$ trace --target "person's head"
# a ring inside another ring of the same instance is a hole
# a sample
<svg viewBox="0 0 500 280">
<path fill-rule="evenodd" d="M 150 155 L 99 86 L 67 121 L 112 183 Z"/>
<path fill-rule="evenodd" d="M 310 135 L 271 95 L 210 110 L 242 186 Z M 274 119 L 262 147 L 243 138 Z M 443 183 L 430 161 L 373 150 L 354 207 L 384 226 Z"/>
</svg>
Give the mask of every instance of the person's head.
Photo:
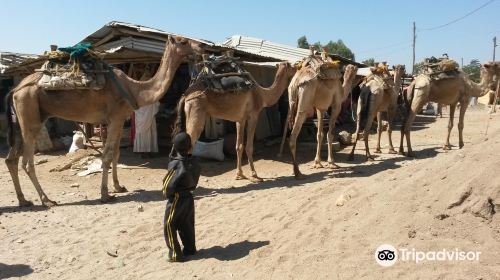
<svg viewBox="0 0 500 280">
<path fill-rule="evenodd" d="M 191 148 L 191 140 L 190 136 L 186 133 L 185 132 L 181 132 L 177 134 L 176 134 L 173 139 L 173 146 L 175 151 L 179 154 L 183 156 L 187 155 L 189 151 Z"/>
</svg>

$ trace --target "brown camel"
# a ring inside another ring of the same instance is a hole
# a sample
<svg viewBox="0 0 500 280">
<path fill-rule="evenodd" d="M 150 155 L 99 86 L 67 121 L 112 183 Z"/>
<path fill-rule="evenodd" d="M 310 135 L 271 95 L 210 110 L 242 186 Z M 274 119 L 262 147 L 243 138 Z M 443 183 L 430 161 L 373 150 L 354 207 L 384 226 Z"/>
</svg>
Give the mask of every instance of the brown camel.
<svg viewBox="0 0 500 280">
<path fill-rule="evenodd" d="M 197 43 L 189 43 L 185 40 L 178 40 L 170 35 L 157 73 L 150 79 L 146 81 L 137 81 L 130 78 L 120 70 L 112 68 L 117 82 L 124 90 L 118 90 L 115 84 L 107 77 L 105 87 L 101 90 L 75 90 L 45 91 L 36 84 L 43 74 L 37 72 L 25 78 L 11 93 L 12 106 L 16 113 L 18 122 L 12 126 L 11 148 L 5 161 L 11 175 L 20 206 L 29 206 L 33 203 L 25 199 L 20 186 L 18 174 L 19 158 L 22 154 L 22 166 L 38 192 L 43 205 L 48 206 L 57 205 L 54 201 L 50 200 L 44 192 L 36 176 L 34 162 L 34 145 L 35 139 L 45 121 L 52 116 L 74 121 L 90 123 L 104 123 L 108 125 L 108 133 L 102 157 L 102 166 L 101 201 L 106 202 L 115 197 L 108 194 L 108 172 L 111 162 L 114 188 L 116 192 L 127 192 L 126 188 L 120 186 L 117 174 L 117 163 L 120 153 L 119 146 L 124 122 L 130 115 L 133 110 L 131 103 L 123 95 L 124 91 L 131 95 L 139 107 L 156 102 L 163 96 L 169 87 L 177 70 L 184 58 L 193 53 L 194 49 L 201 51 Z"/>
<path fill-rule="evenodd" d="M 432 80 L 427 74 L 420 75 L 409 85 L 406 98 L 410 108 L 405 121 L 401 129 L 402 133 L 400 143 L 399 153 L 404 154 L 403 142 L 403 138 L 406 137 L 408 150 L 407 155 L 413 158 L 414 154 L 411 147 L 410 132 L 412 124 L 418 111 L 425 103 L 431 101 L 446 105 L 450 105 L 450 114 L 446 141 L 443 149 L 448 150 L 452 148 L 449 142 L 451 131 L 453 127 L 454 114 L 457 104 L 460 103 L 460 110 L 458 126 L 459 132 L 459 149 L 464 146 L 463 138 L 464 116 L 469 104 L 471 97 L 479 97 L 488 93 L 490 83 L 495 75 L 500 75 L 500 62 L 489 62 L 481 66 L 481 80 L 479 84 L 472 82 L 467 75 L 462 72 L 456 77 L 438 80 Z"/>
<path fill-rule="evenodd" d="M 355 148 L 362 129 L 363 133 L 363 139 L 365 143 L 366 160 L 372 160 L 368 145 L 368 139 L 371 125 L 376 115 L 377 117 L 377 144 L 375 153 L 381 153 L 380 141 L 382 132 L 382 112 L 386 112 L 388 124 L 387 130 L 388 134 L 389 151 L 390 155 L 398 153 L 394 149 L 392 141 L 392 134 L 393 122 L 397 109 L 398 104 L 397 101 L 402 81 L 402 77 L 405 71 L 404 65 L 395 65 L 393 83 L 388 83 L 389 76 L 387 71 L 382 71 L 375 69 L 372 70 L 382 72 L 377 74 L 373 74 L 366 79 L 370 80 L 365 85 L 358 101 L 357 124 L 356 135 L 354 143 L 348 159 L 353 161 Z M 368 99 L 363 98 L 365 95 Z"/>
<path fill-rule="evenodd" d="M 243 173 L 241 163 L 244 145 L 243 143 L 245 126 L 247 129 L 246 153 L 252 174 L 251 180 L 255 182 L 263 181 L 258 177 L 253 164 L 253 141 L 259 114 L 264 107 L 269 107 L 275 104 L 285 91 L 290 79 L 295 74 L 295 69 L 289 63 L 283 62 L 278 67 L 273 84 L 267 88 L 263 88 L 256 83 L 250 90 L 236 93 L 230 92 L 218 93 L 220 92 L 212 92 L 205 87 L 202 82 L 198 82 L 190 86 L 179 102 L 178 113 L 177 131 L 186 131 L 191 137 L 194 146 L 204 128 L 205 122 L 207 115 L 217 118 L 236 122 L 237 134 L 236 146 L 237 156 L 237 170 L 236 179 L 247 179 Z"/>
<path fill-rule="evenodd" d="M 346 65 L 345 70 L 343 84 L 341 78 L 340 69 L 336 68 L 329 69 L 329 71 L 337 71 L 338 75 L 331 75 L 336 78 L 328 79 L 321 79 L 316 76 L 311 76 L 314 71 L 310 71 L 307 67 L 303 67 L 297 72 L 292 80 L 288 89 L 289 93 L 289 112 L 287 121 L 293 124 L 289 140 L 289 145 L 292 156 L 294 176 L 298 179 L 302 177 L 298 166 L 296 154 L 296 141 L 301 128 L 305 120 L 309 114 L 316 110 L 318 123 L 317 140 L 317 149 L 314 164 L 314 168 L 322 168 L 320 152 L 324 134 L 323 129 L 323 116 L 326 110 L 331 107 L 327 137 L 328 149 L 328 168 L 339 168 L 334 162 L 332 145 L 333 141 L 333 131 L 337 117 L 341 109 L 341 105 L 351 90 L 357 71 L 357 67 L 353 65 Z M 327 63 L 331 63 L 331 59 L 328 57 Z M 286 138 L 286 126 L 283 137 Z"/>
</svg>

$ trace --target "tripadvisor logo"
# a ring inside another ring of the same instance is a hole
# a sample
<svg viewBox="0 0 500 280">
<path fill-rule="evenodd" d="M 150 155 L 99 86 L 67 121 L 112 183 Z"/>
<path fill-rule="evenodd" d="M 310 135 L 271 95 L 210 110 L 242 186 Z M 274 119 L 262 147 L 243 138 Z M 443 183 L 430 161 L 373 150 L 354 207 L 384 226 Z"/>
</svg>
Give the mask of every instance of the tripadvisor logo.
<svg viewBox="0 0 500 280">
<path fill-rule="evenodd" d="M 382 266 L 387 267 L 394 265 L 399 260 L 405 262 L 414 262 L 418 264 L 422 262 L 437 261 L 479 261 L 481 252 L 475 251 L 463 251 L 456 248 L 451 250 L 447 249 L 443 249 L 436 251 L 420 251 L 415 249 L 399 248 L 399 251 L 393 246 L 389 244 L 382 244 L 375 251 L 375 259 L 378 264 Z"/>
</svg>

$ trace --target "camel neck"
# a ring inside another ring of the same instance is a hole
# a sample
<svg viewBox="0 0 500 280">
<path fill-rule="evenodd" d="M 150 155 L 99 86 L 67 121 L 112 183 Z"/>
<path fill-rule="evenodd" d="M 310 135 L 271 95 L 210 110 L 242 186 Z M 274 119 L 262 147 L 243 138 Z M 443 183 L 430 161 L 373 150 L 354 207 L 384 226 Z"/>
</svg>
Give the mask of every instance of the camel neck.
<svg viewBox="0 0 500 280">
<path fill-rule="evenodd" d="M 273 84 L 269 88 L 264 88 L 257 85 L 258 91 L 264 103 L 264 107 L 268 107 L 274 105 L 278 101 L 280 97 L 284 92 L 287 86 L 287 78 L 285 74 L 287 69 L 283 66 L 280 66 L 277 71 Z"/>
<path fill-rule="evenodd" d="M 354 79 L 355 79 L 355 75 L 351 75 L 346 78 L 344 78 L 344 80 L 342 84 L 343 94 L 343 99 L 346 99 L 350 92 L 351 92 Z"/>
<path fill-rule="evenodd" d="M 176 71 L 182 62 L 182 57 L 176 54 L 175 49 L 168 44 L 167 46 L 158 69 L 154 76 L 150 79 L 145 81 L 137 81 L 133 80 L 132 84 L 130 85 L 131 93 L 135 98 L 139 106 L 142 106 L 155 103 L 166 93 L 172 82 Z"/>
</svg>

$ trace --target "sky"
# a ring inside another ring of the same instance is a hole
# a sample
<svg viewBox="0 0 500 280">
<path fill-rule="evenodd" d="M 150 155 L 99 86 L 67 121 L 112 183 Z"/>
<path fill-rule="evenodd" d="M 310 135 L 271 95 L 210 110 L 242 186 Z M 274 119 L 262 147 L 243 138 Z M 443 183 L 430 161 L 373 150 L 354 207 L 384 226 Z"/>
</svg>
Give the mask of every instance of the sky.
<svg viewBox="0 0 500 280">
<path fill-rule="evenodd" d="M 310 43 L 341 39 L 354 53 L 358 62 L 372 57 L 377 61 L 386 61 L 391 64 L 405 64 L 410 67 L 412 60 L 412 23 L 416 22 L 417 31 L 416 48 L 416 62 L 422 61 L 425 57 L 436 56 L 446 53 L 459 63 L 468 64 L 471 59 L 478 59 L 482 62 L 492 60 L 493 50 L 493 37 L 497 35 L 500 43 L 500 0 L 496 0 L 471 15 L 444 27 L 433 30 L 424 30 L 452 22 L 492 0 L 429 0 L 409 1 L 393 0 L 363 1 L 359 0 L 347 1 L 325 0 L 305 1 L 291 0 L 287 1 L 255 0 L 249 1 L 227 0 L 173 0 L 169 1 L 149 0 L 134 1 L 113 0 L 58 1 L 52 0 L 0 0 L 2 12 L 0 19 L 0 51 L 41 54 L 52 44 L 67 46 L 73 45 L 111 21 L 119 21 L 138 24 L 192 37 L 205 39 L 215 42 L 222 42 L 229 37 L 236 34 L 260 38 L 296 47 L 298 38 L 305 35 Z"/>
</svg>

